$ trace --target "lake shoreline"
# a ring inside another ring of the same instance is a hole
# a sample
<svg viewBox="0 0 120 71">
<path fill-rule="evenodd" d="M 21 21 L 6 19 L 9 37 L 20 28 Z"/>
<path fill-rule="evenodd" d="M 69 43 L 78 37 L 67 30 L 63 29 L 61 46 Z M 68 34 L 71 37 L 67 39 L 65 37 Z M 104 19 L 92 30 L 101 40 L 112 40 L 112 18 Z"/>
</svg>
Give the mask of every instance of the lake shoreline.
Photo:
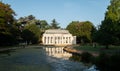
<svg viewBox="0 0 120 71">
<path fill-rule="evenodd" d="M 67 46 L 63 48 L 65 49 L 62 49 L 67 52 L 80 55 L 84 52 L 85 52 L 87 51 L 79 50 L 74 49 L 75 45 L 71 46 Z M 100 53 L 88 52 L 94 56 L 98 56 L 99 54 Z"/>
</svg>

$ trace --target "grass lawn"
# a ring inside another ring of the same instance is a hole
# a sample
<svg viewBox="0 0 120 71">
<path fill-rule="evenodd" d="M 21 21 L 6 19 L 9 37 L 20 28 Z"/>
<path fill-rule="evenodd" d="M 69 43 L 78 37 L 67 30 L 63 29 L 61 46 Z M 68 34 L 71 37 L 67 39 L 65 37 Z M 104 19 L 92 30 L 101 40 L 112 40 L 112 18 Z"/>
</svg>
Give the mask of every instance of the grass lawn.
<svg viewBox="0 0 120 71">
<path fill-rule="evenodd" d="M 105 46 L 95 46 L 97 47 L 89 46 L 78 46 L 74 47 L 75 49 L 84 51 L 89 52 L 93 52 L 97 53 L 102 52 L 110 53 L 111 54 L 116 52 L 120 52 L 120 46 L 109 46 L 109 49 L 105 49 Z"/>
</svg>

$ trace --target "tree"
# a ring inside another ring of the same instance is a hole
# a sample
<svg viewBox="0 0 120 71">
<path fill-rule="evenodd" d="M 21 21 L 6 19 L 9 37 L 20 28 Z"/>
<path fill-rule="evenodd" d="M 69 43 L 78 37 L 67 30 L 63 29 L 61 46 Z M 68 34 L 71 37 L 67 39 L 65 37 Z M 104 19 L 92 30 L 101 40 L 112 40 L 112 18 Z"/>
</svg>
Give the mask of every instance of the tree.
<svg viewBox="0 0 120 71">
<path fill-rule="evenodd" d="M 41 31 L 40 35 L 40 39 L 39 39 L 41 43 L 42 41 L 42 36 L 45 31 L 46 30 L 50 28 L 50 27 L 46 20 L 38 20 L 36 24 L 40 29 L 40 33 Z"/>
<path fill-rule="evenodd" d="M 41 29 L 45 30 L 49 28 L 49 26 L 47 22 L 48 21 L 42 20 L 40 22 Z"/>
<path fill-rule="evenodd" d="M 27 42 L 28 45 L 31 41 L 32 44 L 38 43 L 39 42 L 40 34 L 40 29 L 36 26 L 38 25 L 32 24 L 28 24 L 30 25 L 26 25 L 22 33 L 22 38 L 25 39 L 23 40 Z"/>
<path fill-rule="evenodd" d="M 25 17 L 21 17 L 17 20 L 17 24 L 18 23 L 22 24 L 20 25 L 24 27 L 25 25 L 30 24 L 35 24 L 37 22 L 37 18 L 36 20 L 35 17 L 33 15 L 29 15 Z"/>
<path fill-rule="evenodd" d="M 26 18 L 29 20 L 34 20 L 36 18 L 32 15 L 30 15 Z"/>
<path fill-rule="evenodd" d="M 110 4 L 111 3 L 110 5 L 109 5 L 105 14 L 105 17 L 103 21 L 102 20 L 102 25 L 101 23 L 99 30 L 98 28 L 97 38 L 95 39 L 99 40 L 97 42 L 101 44 L 106 45 L 106 47 L 107 49 L 109 45 L 112 44 L 119 44 L 120 42 L 120 31 L 119 33 L 120 29 L 120 0 L 111 0 Z"/>
<path fill-rule="evenodd" d="M 51 29 L 59 29 L 61 27 L 57 25 L 60 25 L 55 21 L 57 20 L 53 19 L 51 25 L 50 24 Z"/>
<path fill-rule="evenodd" d="M 50 27 L 46 20 L 37 20 L 36 25 L 37 25 L 41 28 L 39 29 L 44 32 L 44 31 Z"/>
<path fill-rule="evenodd" d="M 15 13 L 10 7 L 10 5 L 2 3 L 1 1 L 0 4 L 0 44 L 1 46 L 6 45 L 12 45 L 16 43 L 17 38 L 18 34 L 17 36 L 18 30 L 14 24 L 15 18 L 14 20 Z"/>
<path fill-rule="evenodd" d="M 15 12 L 10 8 L 10 5 L 2 3 L 1 1 L 0 3 L 0 24 L 13 24 Z"/>
<path fill-rule="evenodd" d="M 20 24 L 20 28 L 19 28 L 22 32 L 23 30 L 24 36 L 27 34 L 25 33 L 29 33 L 29 35 L 31 31 L 27 30 L 29 29 L 26 30 L 26 26 L 29 26 L 33 24 L 37 26 L 34 27 L 38 26 L 36 27 L 39 28 L 39 33 L 40 31 L 39 36 L 40 34 L 39 39 L 40 43 L 42 39 L 42 35 L 46 29 L 50 28 L 50 27 L 46 20 L 40 20 L 36 19 L 33 15 L 27 15 L 29 16 L 19 18 L 17 21 L 18 23 L 19 26 Z M 29 37 L 31 36 L 27 37 L 28 36 L 24 37 L 24 40 L 25 38 L 27 42 L 28 41 L 28 43 L 32 41 L 31 40 L 30 38 L 33 36 Z M 34 29 L 33 28 L 33 30 L 34 30 Z M 36 31 L 36 33 L 37 33 L 37 32 Z M 31 35 L 32 35 L 33 34 L 31 34 Z M 30 40 L 28 40 L 28 39 L 29 39 Z"/>
<path fill-rule="evenodd" d="M 88 21 L 82 22 L 76 21 L 71 22 L 69 25 L 68 25 L 66 29 L 69 30 L 69 31 L 72 35 L 77 36 L 77 42 L 79 43 L 83 43 L 92 42 L 92 33 L 95 28 L 94 27 L 92 23 Z"/>
</svg>

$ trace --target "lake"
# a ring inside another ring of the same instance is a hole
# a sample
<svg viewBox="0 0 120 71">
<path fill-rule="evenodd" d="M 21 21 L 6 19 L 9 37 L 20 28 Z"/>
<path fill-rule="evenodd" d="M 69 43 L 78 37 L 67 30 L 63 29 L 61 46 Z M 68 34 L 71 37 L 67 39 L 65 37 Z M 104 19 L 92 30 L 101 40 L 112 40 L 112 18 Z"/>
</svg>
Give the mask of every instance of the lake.
<svg viewBox="0 0 120 71">
<path fill-rule="evenodd" d="M 12 50 L 0 53 L 0 71 L 84 71 L 87 67 L 83 64 L 79 62 L 75 62 L 70 60 L 69 59 L 70 56 L 71 58 L 72 54 L 68 53 L 64 51 L 63 52 L 63 47 L 52 47 L 46 46 L 48 47 L 34 46 L 30 46 L 26 48 L 21 48 L 14 50 Z"/>
</svg>

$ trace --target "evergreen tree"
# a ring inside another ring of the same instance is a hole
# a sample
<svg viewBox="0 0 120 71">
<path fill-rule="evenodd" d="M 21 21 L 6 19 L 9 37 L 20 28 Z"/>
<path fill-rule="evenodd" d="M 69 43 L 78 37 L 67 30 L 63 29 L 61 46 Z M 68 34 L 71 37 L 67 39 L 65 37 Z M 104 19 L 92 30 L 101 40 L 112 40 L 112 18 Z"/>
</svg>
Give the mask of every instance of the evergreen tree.
<svg viewBox="0 0 120 71">
<path fill-rule="evenodd" d="M 50 27 L 52 29 L 59 29 L 61 27 L 57 25 L 60 25 L 55 21 L 57 20 L 53 19 L 51 24 Z"/>
</svg>

